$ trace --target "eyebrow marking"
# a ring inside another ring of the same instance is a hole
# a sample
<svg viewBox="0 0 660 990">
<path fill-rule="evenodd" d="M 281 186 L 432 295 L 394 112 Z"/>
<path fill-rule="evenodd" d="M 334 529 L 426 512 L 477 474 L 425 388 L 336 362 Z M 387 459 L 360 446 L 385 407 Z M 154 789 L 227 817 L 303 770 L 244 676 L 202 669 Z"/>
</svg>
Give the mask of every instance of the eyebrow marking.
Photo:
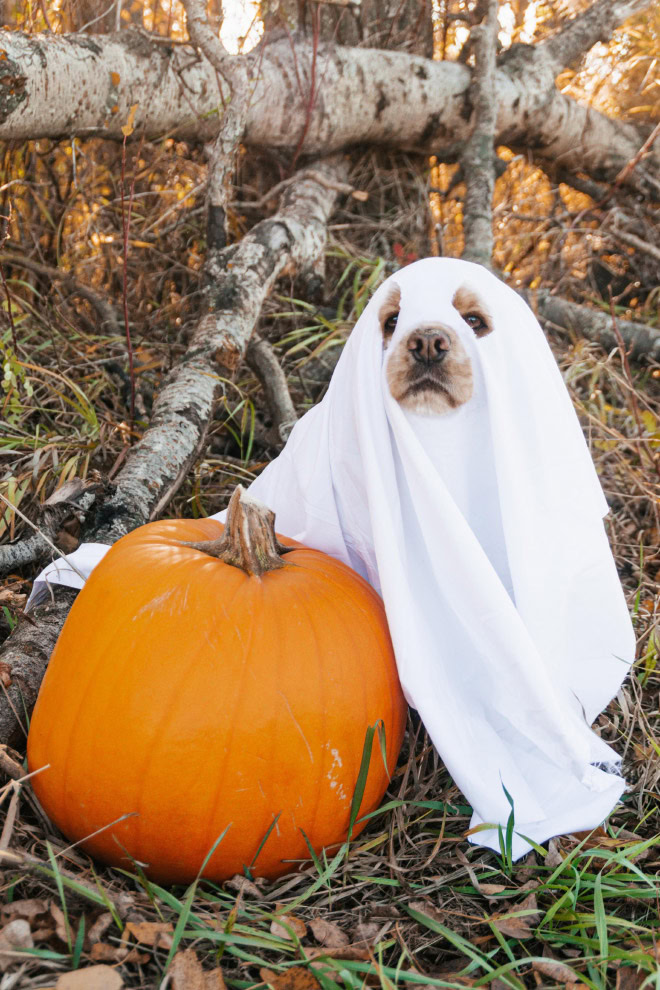
<svg viewBox="0 0 660 990">
<path fill-rule="evenodd" d="M 479 336 L 484 336 L 492 331 L 494 327 L 493 320 L 488 307 L 479 294 L 472 289 L 466 286 L 462 286 L 457 289 L 452 300 L 452 304 L 457 311 L 463 316 L 468 314 L 475 313 L 482 318 L 488 329 L 480 333 Z"/>
<path fill-rule="evenodd" d="M 395 283 L 387 289 L 387 294 L 380 306 L 378 315 L 381 327 L 383 327 L 385 320 L 390 316 L 398 312 L 400 308 L 401 294 L 400 287 Z"/>
</svg>

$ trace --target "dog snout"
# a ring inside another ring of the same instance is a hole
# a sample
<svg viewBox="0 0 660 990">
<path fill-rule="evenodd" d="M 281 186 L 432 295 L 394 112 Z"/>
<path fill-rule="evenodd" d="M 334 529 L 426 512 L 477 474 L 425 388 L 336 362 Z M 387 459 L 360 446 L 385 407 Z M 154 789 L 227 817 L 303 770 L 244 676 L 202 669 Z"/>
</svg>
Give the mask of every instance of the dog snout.
<svg viewBox="0 0 660 990">
<path fill-rule="evenodd" d="M 421 329 L 409 335 L 408 344 L 408 350 L 415 361 L 428 365 L 442 362 L 449 352 L 451 345 L 448 335 L 435 329 Z"/>
</svg>

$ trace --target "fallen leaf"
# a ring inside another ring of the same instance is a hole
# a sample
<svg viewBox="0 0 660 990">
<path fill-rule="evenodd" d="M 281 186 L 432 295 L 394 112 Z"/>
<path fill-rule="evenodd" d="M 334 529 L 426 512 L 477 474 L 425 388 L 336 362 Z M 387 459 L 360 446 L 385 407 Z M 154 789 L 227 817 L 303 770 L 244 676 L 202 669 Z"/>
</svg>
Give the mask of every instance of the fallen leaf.
<svg viewBox="0 0 660 990">
<path fill-rule="evenodd" d="M 256 882 L 251 881 L 245 876 L 237 875 L 226 882 L 225 886 L 238 892 L 246 896 L 251 896 L 257 898 L 263 897 L 263 894 L 258 885 L 260 882 L 263 886 L 264 880 L 258 877 Z"/>
<path fill-rule="evenodd" d="M 205 972 L 194 950 L 190 949 L 177 952 L 173 959 L 169 970 L 172 990 L 226 990 L 226 985 L 220 968 Z"/>
<path fill-rule="evenodd" d="M 48 913 L 48 907 L 46 902 L 40 899 L 33 898 L 18 900 L 2 905 L 0 912 L 3 917 L 31 919 L 44 914 Z"/>
<path fill-rule="evenodd" d="M 272 970 L 264 968 L 260 970 L 261 979 L 276 990 L 318 990 L 322 986 L 317 979 L 308 969 L 298 966 L 294 966 L 281 973 L 278 973 Z"/>
<path fill-rule="evenodd" d="M 528 920 L 531 920 L 532 915 L 538 915 L 541 913 L 538 908 L 537 901 L 535 893 L 530 893 L 528 897 L 523 900 L 516 908 L 516 913 L 523 911 L 529 912 L 526 916 Z"/>
<path fill-rule="evenodd" d="M 312 960 L 322 958 L 328 958 L 357 961 L 369 960 L 372 955 L 368 943 L 361 942 L 333 948 L 328 947 L 318 948 L 306 948 L 306 954 L 308 959 Z"/>
<path fill-rule="evenodd" d="M 380 932 L 382 927 L 381 923 L 369 921 L 359 921 L 356 927 L 356 931 L 361 941 L 369 942 L 373 941 Z"/>
<path fill-rule="evenodd" d="M 503 893 L 509 889 L 504 885 L 500 884 L 480 883 L 478 889 L 479 891 L 487 896 Z"/>
<path fill-rule="evenodd" d="M 55 928 L 57 936 L 63 943 L 68 943 L 69 937 L 69 933 L 67 930 L 67 923 L 63 911 L 55 902 L 51 902 L 49 906 L 50 914 L 55 924 Z"/>
<path fill-rule="evenodd" d="M 564 860 L 558 840 L 554 838 L 549 841 L 547 855 L 544 861 L 544 865 L 550 869 L 554 869 L 563 863 Z"/>
<path fill-rule="evenodd" d="M 89 928 L 87 935 L 89 943 L 93 945 L 101 940 L 106 931 L 113 924 L 113 919 L 110 912 L 103 912 Z"/>
<path fill-rule="evenodd" d="M 127 948 L 98 941 L 91 945 L 89 952 L 89 956 L 92 961 L 96 963 L 113 963 L 123 961 L 127 955 Z"/>
<path fill-rule="evenodd" d="M 520 940 L 524 940 L 532 937 L 533 933 L 532 929 L 527 925 L 524 918 L 517 917 L 514 915 L 492 915 L 489 920 L 499 932 L 507 936 L 514 937 Z"/>
<path fill-rule="evenodd" d="M 295 936 L 302 939 L 307 933 L 307 928 L 305 923 L 299 918 L 292 914 L 282 914 L 272 921 L 270 929 L 271 934 L 275 935 L 288 940 L 293 940 Z M 276 907 L 279 911 L 280 904 Z"/>
<path fill-rule="evenodd" d="M 617 970 L 616 977 L 616 990 L 638 990 L 641 985 L 648 976 L 648 973 L 633 967 L 621 967 Z"/>
<path fill-rule="evenodd" d="M 310 927 L 315 939 L 324 946 L 331 948 L 340 948 L 349 944 L 350 940 L 348 935 L 343 931 L 334 923 L 317 917 L 310 922 Z"/>
<path fill-rule="evenodd" d="M 168 922 L 127 922 L 122 937 L 122 943 L 132 940 L 145 945 L 167 949 L 171 948 L 172 943 L 173 925 Z"/>
<path fill-rule="evenodd" d="M 532 963 L 532 970 L 537 972 L 559 983 L 575 983 L 577 974 L 568 966 L 560 961 L 549 958 L 547 960 L 541 961 L 536 961 Z"/>
<path fill-rule="evenodd" d="M 117 970 L 105 965 L 97 965 L 80 969 L 60 975 L 55 986 L 55 990 L 120 990 L 124 985 L 122 977 Z"/>
<path fill-rule="evenodd" d="M 4 970 L 15 961 L 19 954 L 11 951 L 27 948 L 32 948 L 34 944 L 28 920 L 22 919 L 15 919 L 3 927 L 0 931 L 0 972 Z"/>
</svg>

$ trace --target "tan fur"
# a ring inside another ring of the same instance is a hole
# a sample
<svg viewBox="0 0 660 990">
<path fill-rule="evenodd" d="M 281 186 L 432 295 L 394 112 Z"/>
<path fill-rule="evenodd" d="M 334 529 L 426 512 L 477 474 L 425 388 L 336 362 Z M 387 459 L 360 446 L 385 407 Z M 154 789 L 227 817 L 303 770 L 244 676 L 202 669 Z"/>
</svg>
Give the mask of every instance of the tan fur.
<svg viewBox="0 0 660 990">
<path fill-rule="evenodd" d="M 475 334 L 479 337 L 485 336 L 493 330 L 493 321 L 487 306 L 483 300 L 472 290 L 466 287 L 460 287 L 456 292 L 452 301 L 454 308 L 464 317 L 470 314 L 476 314 L 480 316 L 488 328 Z"/>
<path fill-rule="evenodd" d="M 399 342 L 387 361 L 386 375 L 391 394 L 403 407 L 413 411 L 430 415 L 442 414 L 463 404 L 471 398 L 473 391 L 473 380 L 471 364 L 463 345 L 451 329 L 441 324 L 425 324 L 424 329 L 441 331 L 449 339 L 450 349 L 444 361 L 436 365 L 424 366 L 414 360 L 408 348 L 409 337 L 418 332 L 414 330 Z"/>
<path fill-rule="evenodd" d="M 398 342 L 395 350 L 388 356 L 386 372 L 387 381 L 392 395 L 405 408 L 422 414 L 435 415 L 442 414 L 467 402 L 473 395 L 473 376 L 469 357 L 456 333 L 447 326 L 437 323 L 425 323 L 423 328 L 416 328 Z M 425 331 L 439 331 L 448 338 L 450 346 L 446 358 L 441 362 L 423 366 L 413 358 L 409 347 L 411 337 Z M 487 305 L 475 291 L 464 286 L 457 289 L 451 303 L 463 318 L 473 314 L 478 315 L 485 324 L 485 329 L 474 331 L 477 337 L 487 336 L 493 329 L 493 321 Z M 400 289 L 394 284 L 379 309 L 379 318 L 386 345 L 390 337 L 383 327 L 387 319 L 398 312 L 400 305 Z"/>
<path fill-rule="evenodd" d="M 387 296 L 380 306 L 379 313 L 379 319 L 381 328 L 383 328 L 385 322 L 389 316 L 398 313 L 400 306 L 401 293 L 399 287 L 394 284 L 388 290 Z"/>
</svg>

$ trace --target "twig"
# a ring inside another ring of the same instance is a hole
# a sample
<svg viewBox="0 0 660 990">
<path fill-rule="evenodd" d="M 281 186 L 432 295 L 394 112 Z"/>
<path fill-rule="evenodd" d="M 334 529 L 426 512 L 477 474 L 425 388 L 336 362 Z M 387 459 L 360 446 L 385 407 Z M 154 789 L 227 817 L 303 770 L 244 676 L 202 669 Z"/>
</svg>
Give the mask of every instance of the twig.
<svg viewBox="0 0 660 990">
<path fill-rule="evenodd" d="M 232 206 L 241 209 L 261 209 L 272 199 L 278 196 L 293 183 L 298 181 L 303 174 L 325 188 L 349 195 L 361 202 L 367 201 L 369 196 L 367 192 L 357 189 L 349 183 L 335 182 L 329 179 L 321 173 L 312 169 L 300 170 L 295 176 L 283 180 L 275 185 L 257 200 L 249 201 L 232 201 Z"/>
<path fill-rule="evenodd" d="M 55 552 L 59 558 L 63 558 L 67 555 L 58 548 L 46 533 L 35 524 L 16 506 L 12 503 L 0 492 L 0 499 L 28 525 L 38 534 L 39 539 Z M 2 568 L 7 565 L 11 556 L 11 551 L 18 547 L 7 545 L 0 548 L 1 550 L 6 552 L 0 556 L 0 573 L 6 573 Z M 77 569 L 73 563 L 69 562 L 67 564 L 84 580 L 84 576 Z M 11 566 L 17 566 L 19 565 L 11 561 Z M 30 559 L 39 559 L 34 556 Z M 20 562 L 28 562 L 28 558 L 26 560 Z M 20 549 L 19 551 L 19 561 L 20 559 Z"/>
<path fill-rule="evenodd" d="M 638 444 L 641 453 L 642 449 L 649 459 L 660 479 L 660 454 L 655 454 L 644 436 L 644 428 L 641 418 L 637 399 L 635 386 L 632 376 L 625 344 L 619 328 L 612 297 L 610 291 L 610 309 L 613 331 L 618 342 L 624 373 L 629 390 L 630 401 L 638 432 Z"/>
<path fill-rule="evenodd" d="M 635 235 L 623 230 L 617 226 L 610 227 L 608 232 L 617 239 L 626 244 L 648 255 L 658 261 L 660 261 L 660 248 L 643 240 Z"/>
<path fill-rule="evenodd" d="M 281 445 L 286 441 L 297 420 L 297 416 L 288 386 L 287 379 L 269 342 L 255 333 L 247 349 L 246 360 L 259 380 L 264 390 L 267 405 L 273 421 L 273 431 Z"/>
<path fill-rule="evenodd" d="M 65 521 L 73 515 L 81 517 L 92 507 L 103 488 L 102 483 L 95 481 L 85 481 L 75 478 L 66 482 L 52 494 L 42 507 L 43 517 L 39 526 L 35 524 L 0 493 L 0 498 L 30 526 L 34 529 L 34 534 L 24 540 L 0 546 L 0 576 L 4 576 L 15 569 L 42 559 L 49 550 L 54 550 L 60 558 L 66 555 L 58 549 L 53 541 Z"/>
<path fill-rule="evenodd" d="M 101 320 L 101 328 L 109 327 L 113 335 L 120 336 L 120 329 L 117 317 L 111 305 L 104 300 L 93 290 L 79 282 L 68 272 L 11 252 L 0 253 L 0 264 L 4 263 L 28 269 L 48 279 L 61 281 L 73 293 L 87 300 L 97 312 Z"/>
</svg>

